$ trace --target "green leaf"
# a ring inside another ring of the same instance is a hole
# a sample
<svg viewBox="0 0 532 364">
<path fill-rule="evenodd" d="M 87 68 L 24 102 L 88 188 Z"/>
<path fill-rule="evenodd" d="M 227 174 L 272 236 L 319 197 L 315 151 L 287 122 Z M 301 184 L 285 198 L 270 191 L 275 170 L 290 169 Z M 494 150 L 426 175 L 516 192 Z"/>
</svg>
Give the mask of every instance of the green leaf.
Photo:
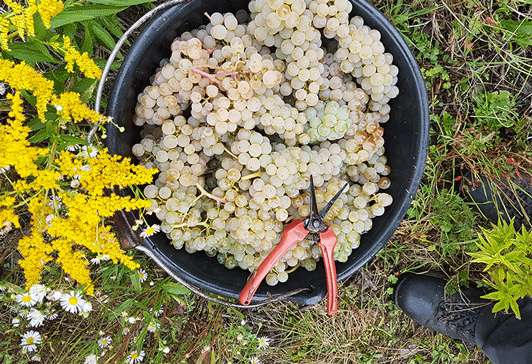
<svg viewBox="0 0 532 364">
<path fill-rule="evenodd" d="M 102 69 L 105 67 L 107 60 L 103 59 L 95 59 L 94 62 Z M 121 66 L 121 62 L 119 61 L 113 61 L 111 65 L 111 70 L 115 70 L 119 68 Z"/>
<path fill-rule="evenodd" d="M 167 283 L 162 286 L 162 287 L 165 292 L 171 295 L 177 295 L 175 296 L 182 295 L 187 295 L 191 293 L 191 291 L 187 288 L 179 284 L 173 283 Z"/>
<path fill-rule="evenodd" d="M 116 15 L 116 14 L 105 17 L 102 17 L 99 19 L 102 25 L 112 33 L 116 38 L 120 38 L 124 35 L 122 29 L 116 24 L 120 24 Z M 130 45 L 129 41 L 124 42 L 128 45 Z"/>
<path fill-rule="evenodd" d="M 55 28 L 68 24 L 81 22 L 82 21 L 89 20 L 109 15 L 115 14 L 126 9 L 127 6 L 122 7 L 118 7 L 109 5 L 85 5 L 83 6 L 75 6 L 69 7 L 51 19 L 51 25 Z"/>
<path fill-rule="evenodd" d="M 515 299 L 513 299 L 509 301 L 510 306 L 512 310 L 518 319 L 522 319 L 521 318 L 519 307 Z"/>
<path fill-rule="evenodd" d="M 88 25 L 84 23 L 84 28 L 85 30 L 82 39 L 82 41 L 80 49 L 81 53 L 87 53 L 89 57 L 92 56 L 94 48 L 93 45 L 93 41 L 92 28 Z"/>
<path fill-rule="evenodd" d="M 110 315 L 114 314 L 115 315 L 118 317 L 119 315 L 120 317 L 123 311 L 127 312 L 130 308 L 134 306 L 135 301 L 132 299 L 127 299 L 117 308 L 110 313 Z"/>
<path fill-rule="evenodd" d="M 10 44 L 11 50 L 5 52 L 15 58 L 24 61 L 33 67 L 37 62 L 58 63 L 62 62 L 53 57 L 46 48 L 46 47 L 41 44 L 37 45 L 38 42 L 15 42 Z"/>
<path fill-rule="evenodd" d="M 71 40 L 73 44 L 77 44 L 75 36 L 78 25 L 75 23 L 69 23 L 71 24 L 66 24 L 66 25 L 62 27 L 60 33 L 69 37 Z"/>
<path fill-rule="evenodd" d="M 141 290 L 141 288 L 140 279 L 137 271 L 133 271 L 130 276 L 133 284 L 133 287 L 136 292 L 140 292 Z"/>
<path fill-rule="evenodd" d="M 93 93 L 96 84 L 98 80 L 95 79 L 85 78 L 78 81 L 73 85 L 72 90 L 72 91 L 77 93 L 80 94 L 82 102 L 86 102 L 89 100 Z"/>
<path fill-rule="evenodd" d="M 529 35 L 532 34 L 532 21 L 528 20 L 519 21 L 507 20 L 501 20 L 497 23 L 504 29 L 508 32 L 504 35 L 506 40 L 512 40 L 516 42 L 519 46 L 525 47 L 532 46 L 532 37 Z"/>
<path fill-rule="evenodd" d="M 112 36 L 98 23 L 95 21 L 91 21 L 90 24 L 95 35 L 111 50 L 115 47 L 116 43 Z"/>
<path fill-rule="evenodd" d="M 81 138 L 74 136 L 66 134 L 64 134 L 60 136 L 60 139 L 67 145 L 77 145 L 75 144 L 87 145 L 87 143 L 86 139 Z"/>
<path fill-rule="evenodd" d="M 33 131 L 37 131 L 42 129 L 46 127 L 47 122 L 42 122 L 38 116 L 35 116 L 28 124 L 27 126 Z M 45 112 L 45 116 L 47 120 L 53 120 L 58 116 L 53 112 Z"/>
<path fill-rule="evenodd" d="M 36 143 L 41 142 L 48 139 L 54 135 L 54 133 L 45 128 L 40 130 L 35 134 L 27 140 L 31 143 Z"/>
</svg>

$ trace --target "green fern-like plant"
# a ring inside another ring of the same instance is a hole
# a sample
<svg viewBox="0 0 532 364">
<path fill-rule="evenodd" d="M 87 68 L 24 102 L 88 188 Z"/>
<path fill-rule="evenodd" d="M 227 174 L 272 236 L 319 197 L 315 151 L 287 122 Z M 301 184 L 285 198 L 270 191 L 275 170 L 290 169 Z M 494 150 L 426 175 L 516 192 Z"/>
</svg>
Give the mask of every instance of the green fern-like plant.
<svg viewBox="0 0 532 364">
<path fill-rule="evenodd" d="M 478 246 L 481 251 L 467 254 L 475 258 L 472 262 L 487 264 L 484 271 L 488 271 L 490 279 L 484 281 L 496 291 L 481 297 L 498 301 L 493 308 L 494 313 L 503 310 L 507 313 L 510 308 L 520 320 L 521 319 L 517 300 L 524 297 L 528 294 L 532 294 L 532 233 L 523 228 L 520 233 L 516 231 L 512 223 L 508 224 L 502 220 L 491 229 L 482 229 L 483 237 L 480 233 Z"/>
</svg>

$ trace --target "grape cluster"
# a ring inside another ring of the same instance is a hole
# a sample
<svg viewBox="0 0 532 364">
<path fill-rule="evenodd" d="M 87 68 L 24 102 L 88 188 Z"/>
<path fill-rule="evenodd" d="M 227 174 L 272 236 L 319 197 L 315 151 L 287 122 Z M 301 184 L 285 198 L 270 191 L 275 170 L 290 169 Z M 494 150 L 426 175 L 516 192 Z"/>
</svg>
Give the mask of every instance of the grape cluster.
<svg viewBox="0 0 532 364">
<path fill-rule="evenodd" d="M 318 209 L 322 208 L 346 182 L 351 186 L 334 204 L 325 218 L 338 237 L 334 258 L 343 263 L 360 244 L 360 235 L 372 228 L 372 218 L 382 215 L 393 199 L 383 191 L 390 186 L 389 169 L 384 153 L 383 124 L 388 120 L 390 111 L 388 101 L 397 95 L 397 67 L 392 65 L 393 57 L 384 51 L 379 32 L 364 25 L 360 17 L 349 18 L 351 3 L 347 0 L 252 0 L 248 12 L 206 14 L 209 20 L 207 25 L 184 33 L 172 42 L 170 58 L 163 60 L 151 82 L 138 97 L 134 123 L 142 127 L 142 141 L 132 147 L 132 152 L 146 167 L 156 167 L 161 171 L 155 181 L 144 188 L 144 196 L 153 202 L 149 209 L 162 221 L 161 228 L 175 247 L 190 252 L 203 251 L 230 269 L 237 267 L 254 271 L 280 241 L 285 222 L 309 216 L 309 196 L 310 175 L 314 180 Z M 287 281 L 289 272 L 300 266 L 313 271 L 322 252 L 312 239 L 305 239 L 293 247 L 277 264 L 266 278 L 269 285 Z"/>
</svg>

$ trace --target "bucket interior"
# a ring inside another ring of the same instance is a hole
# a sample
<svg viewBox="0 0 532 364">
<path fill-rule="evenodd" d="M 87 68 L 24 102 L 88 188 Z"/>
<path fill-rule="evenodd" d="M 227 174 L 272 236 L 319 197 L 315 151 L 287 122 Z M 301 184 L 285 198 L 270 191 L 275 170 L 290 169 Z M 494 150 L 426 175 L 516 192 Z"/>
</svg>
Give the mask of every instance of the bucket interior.
<svg viewBox="0 0 532 364">
<path fill-rule="evenodd" d="M 373 6 L 363 0 L 351 1 L 354 6 L 350 16 L 361 15 L 366 25 L 381 32 L 381 40 L 387 51 L 393 55 L 395 64 L 399 69 L 397 85 L 400 91 L 399 96 L 390 101 L 391 111 L 389 121 L 384 124 L 385 152 L 391 171 L 389 177 L 392 182 L 391 187 L 385 191 L 393 197 L 393 204 L 386 208 L 384 215 L 373 219 L 373 228 L 361 237 L 360 247 L 354 250 L 346 263 L 336 262 L 338 281 L 344 280 L 366 264 L 384 247 L 402 220 L 416 192 L 422 177 L 427 154 L 429 133 L 429 114 L 426 88 L 417 63 L 400 34 L 390 22 Z M 118 73 L 108 105 L 107 114 L 113 117 L 116 124 L 125 128 L 125 132 L 120 132 L 112 124 L 108 128 L 107 146 L 110 153 L 131 157 L 131 147 L 140 141 L 140 128 L 132 124 L 138 95 L 147 86 L 161 59 L 171 57 L 170 45 L 175 37 L 206 22 L 205 12 L 235 12 L 239 9 L 247 9 L 247 1 L 211 0 L 194 0 L 162 11 L 146 26 L 129 51 Z M 229 298 L 237 299 L 241 290 L 245 285 L 250 273 L 239 268 L 229 270 L 202 252 L 191 253 L 173 248 L 164 234 L 160 233 L 144 240 L 143 244 L 164 268 L 201 289 Z M 298 303 L 315 304 L 326 294 L 326 279 L 322 260 L 314 271 L 309 272 L 301 268 L 290 274 L 288 281 L 272 287 L 262 283 L 253 299 L 257 301 L 304 287 L 309 287 L 310 291 L 291 297 L 290 300 Z"/>
</svg>

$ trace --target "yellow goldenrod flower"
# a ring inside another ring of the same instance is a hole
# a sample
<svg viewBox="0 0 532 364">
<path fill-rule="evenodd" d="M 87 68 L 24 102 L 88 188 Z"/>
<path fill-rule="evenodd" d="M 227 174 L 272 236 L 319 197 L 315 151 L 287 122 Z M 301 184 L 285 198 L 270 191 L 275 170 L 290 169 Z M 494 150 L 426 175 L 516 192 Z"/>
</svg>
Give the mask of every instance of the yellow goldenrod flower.
<svg viewBox="0 0 532 364">
<path fill-rule="evenodd" d="M 26 280 L 26 286 L 29 287 L 40 282 L 41 277 L 40 272 L 45 263 L 52 259 L 49 255 L 53 252 L 53 248 L 43 240 L 42 233 L 34 226 L 32 230 L 32 234 L 30 236 L 26 236 L 20 239 L 18 249 L 25 258 L 19 262 L 20 266 L 23 268 Z"/>
<path fill-rule="evenodd" d="M 73 176 L 79 173 L 81 186 L 88 191 L 89 195 L 103 195 L 104 188 L 112 188 L 115 186 L 122 188 L 133 185 L 149 183 L 152 179 L 156 169 L 147 169 L 143 166 L 132 165 L 129 158 L 123 158 L 117 155 L 113 156 L 109 155 L 105 149 L 98 154 L 97 158 L 89 158 L 88 163 L 90 170 L 79 170 L 73 171 L 63 170 L 63 173 Z"/>
<path fill-rule="evenodd" d="M 0 47 L 1 49 L 9 51 L 10 50 L 9 46 L 8 41 L 9 23 L 10 24 L 9 20 L 8 20 L 4 18 L 0 18 Z"/>
<path fill-rule="evenodd" d="M 27 139 L 30 129 L 22 124 L 20 120 L 12 120 L 6 125 L 0 125 L 0 145 L 3 145 L 0 149 L 0 166 L 11 165 L 16 169 L 18 173 L 22 178 L 26 178 L 35 173 L 38 168 L 34 161 L 39 157 L 48 153 L 48 149 L 31 147 Z"/>
<path fill-rule="evenodd" d="M 94 122 L 98 122 L 102 116 L 102 115 L 96 112 L 85 105 L 80 99 L 79 94 L 72 92 L 64 92 L 59 97 L 53 96 L 52 101 L 54 105 L 59 105 L 60 107 L 57 112 L 63 119 L 72 120 L 75 122 L 80 122 L 84 120 L 84 119 L 88 119 Z"/>
<path fill-rule="evenodd" d="M 61 50 L 65 52 L 64 58 L 67 64 L 65 69 L 69 72 L 74 73 L 74 64 L 77 64 L 80 70 L 80 71 L 84 73 L 86 77 L 99 79 L 101 77 L 102 71 L 88 55 L 85 51 L 82 55 L 79 51 L 77 51 L 71 44 L 71 39 L 67 36 L 63 35 L 63 47 L 56 43 L 51 45 L 57 50 Z"/>
<path fill-rule="evenodd" d="M 16 14 L 18 15 L 14 15 L 9 18 L 12 24 L 16 27 L 17 27 L 18 35 L 22 40 L 25 40 L 25 23 L 24 16 L 21 14 Z"/>
<path fill-rule="evenodd" d="M 38 8 L 35 4 L 33 4 L 23 10 L 23 19 L 24 17 L 26 31 L 28 36 L 35 36 L 34 23 L 34 19 L 33 17 L 35 13 L 36 13 Z M 35 2 L 34 0 L 33 3 Z"/>
<path fill-rule="evenodd" d="M 50 19 L 62 11 L 64 6 L 63 2 L 59 0 L 41 0 L 38 6 L 38 11 L 44 24 L 49 29 L 51 25 L 50 23 Z"/>
<path fill-rule="evenodd" d="M 47 79 L 24 62 L 17 64 L 11 60 L 0 59 L 0 82 L 5 82 L 11 85 L 12 88 L 19 90 L 26 90 L 32 92 L 37 99 L 37 111 L 41 121 L 46 122 L 45 113 L 46 109 L 52 98 L 54 85 L 52 81 Z"/>
<path fill-rule="evenodd" d="M 23 122 L 25 119 L 23 112 L 22 100 L 20 97 L 20 93 L 18 90 L 14 95 L 9 93 L 5 96 L 12 101 L 11 110 L 8 115 L 10 117 L 15 118 L 12 120 Z"/>
<path fill-rule="evenodd" d="M 0 202 L 0 216 L 0 228 L 4 227 L 6 223 L 12 223 L 16 228 L 20 227 L 19 218 L 11 207 L 15 204 L 16 200 L 15 197 L 3 196 Z M 6 207 L 5 209 L 2 207 Z"/>
</svg>

